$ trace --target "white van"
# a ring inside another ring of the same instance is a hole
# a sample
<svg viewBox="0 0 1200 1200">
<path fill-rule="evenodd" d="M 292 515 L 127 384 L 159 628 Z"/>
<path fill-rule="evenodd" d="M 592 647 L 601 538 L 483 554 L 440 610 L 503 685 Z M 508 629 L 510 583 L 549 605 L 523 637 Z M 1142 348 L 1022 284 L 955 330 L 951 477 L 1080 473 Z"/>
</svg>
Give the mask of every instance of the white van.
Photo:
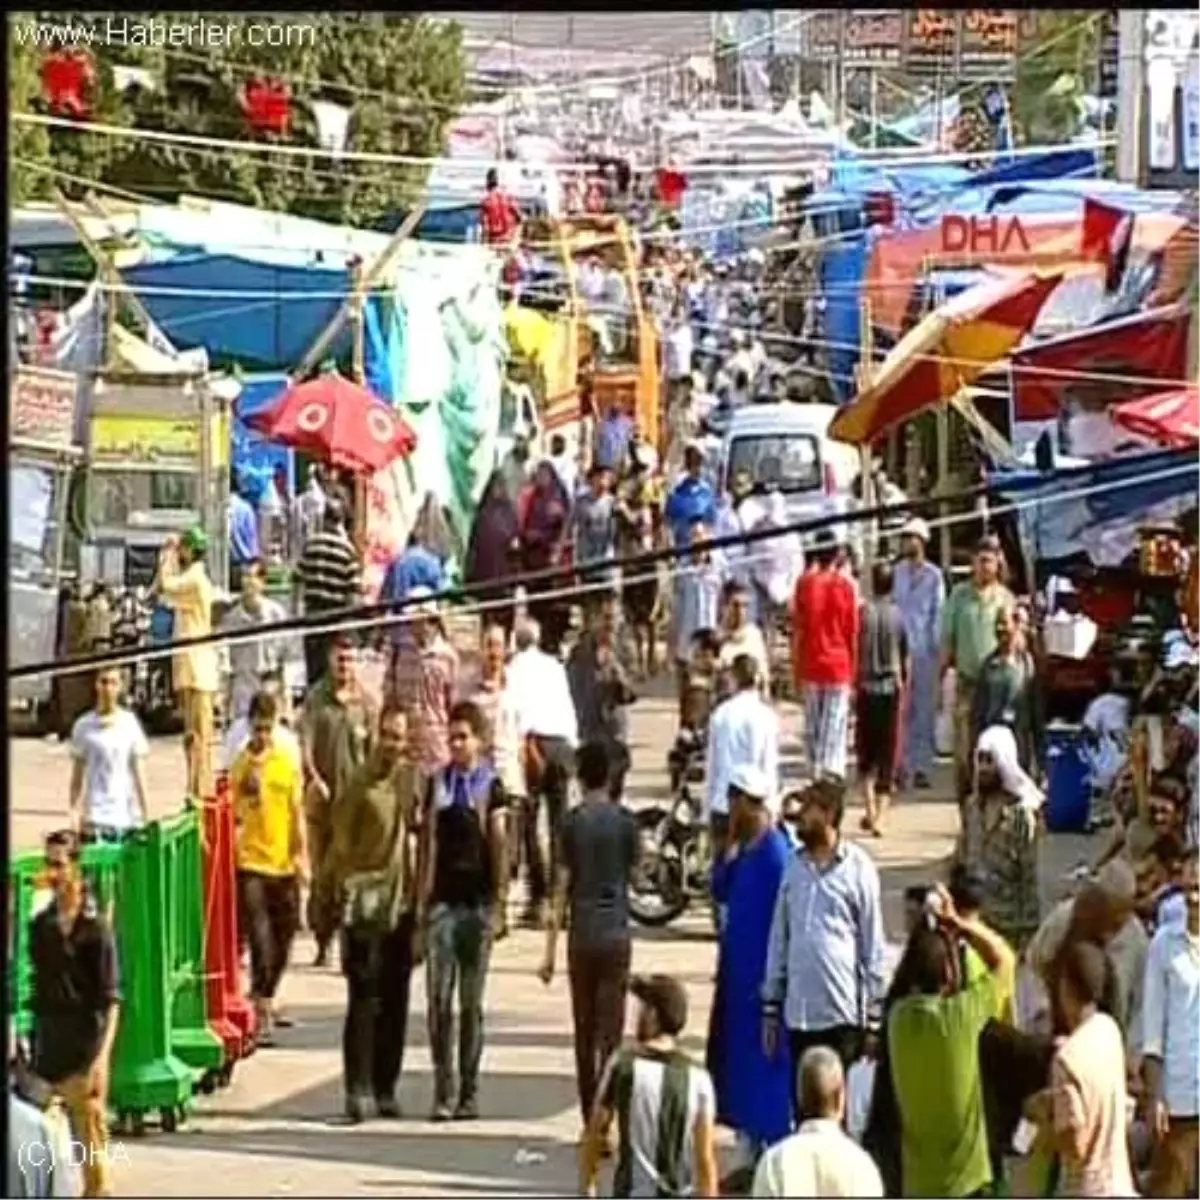
<svg viewBox="0 0 1200 1200">
<path fill-rule="evenodd" d="M 779 489 L 785 497 L 789 519 L 794 522 L 855 510 L 858 506 L 853 494 L 853 484 L 861 469 L 859 449 L 828 438 L 828 429 L 838 409 L 821 403 L 790 403 L 750 404 L 736 409 L 722 438 L 718 469 L 720 489 L 727 491 L 736 473 L 745 470 L 756 485 Z M 862 535 L 855 522 L 840 531 L 856 547 Z M 810 542 L 814 534 L 804 534 L 804 541 Z"/>
</svg>

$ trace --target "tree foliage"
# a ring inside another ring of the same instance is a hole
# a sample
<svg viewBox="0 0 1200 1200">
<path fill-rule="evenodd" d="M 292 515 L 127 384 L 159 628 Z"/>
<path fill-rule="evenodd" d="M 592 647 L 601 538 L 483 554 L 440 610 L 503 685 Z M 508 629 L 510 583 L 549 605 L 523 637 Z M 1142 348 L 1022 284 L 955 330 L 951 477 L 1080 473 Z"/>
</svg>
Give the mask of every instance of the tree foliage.
<svg viewBox="0 0 1200 1200">
<path fill-rule="evenodd" d="M 295 13 L 285 21 L 259 14 L 172 12 L 166 20 L 172 27 L 218 22 L 238 27 L 225 45 L 145 46 L 110 44 L 93 51 L 97 82 L 92 113 L 93 121 L 242 142 L 272 142 L 315 147 L 320 143 L 311 103 L 325 100 L 351 108 L 346 150 L 428 159 L 443 153 L 448 127 L 465 98 L 465 75 L 459 27 L 421 16 Z M 125 138 L 16 125 L 29 144 L 22 158 L 49 162 L 56 170 L 163 200 L 190 193 L 335 221 L 367 226 L 414 201 L 428 173 L 428 165 L 354 163 L 328 155 L 298 156 Z M 244 87 L 256 78 L 287 82 L 292 96 L 290 129 L 280 137 L 259 132 L 247 120 L 241 102 Z M 37 75 L 42 52 L 10 38 L 10 87 L 14 110 L 45 111 Z M 114 13 L 38 13 L 16 18 L 58 23 L 102 22 Z M 147 71 L 153 85 L 115 91 L 114 67 L 138 67 Z M 35 171 L 13 167 L 13 194 L 22 197 L 46 193 Z M 70 193 L 87 188 L 60 177 L 55 181 Z M 266 40 L 260 31 L 266 24 L 281 31 Z M 249 24 L 259 26 L 255 39 L 245 35 Z M 130 17 L 130 23 L 151 19 L 149 13 Z M 253 45 L 253 40 L 278 42 L 270 47 Z"/>
<path fill-rule="evenodd" d="M 1079 129 L 1078 96 L 1094 90 L 1098 78 L 1100 39 L 1100 10 L 1050 10 L 1026 13 L 1024 18 L 1033 24 L 1027 30 L 1012 92 L 1013 121 L 1020 140 L 1026 144 L 1053 144 L 1075 135 Z M 1074 78 L 1074 89 L 1057 89 L 1053 86 L 1064 76 Z"/>
</svg>

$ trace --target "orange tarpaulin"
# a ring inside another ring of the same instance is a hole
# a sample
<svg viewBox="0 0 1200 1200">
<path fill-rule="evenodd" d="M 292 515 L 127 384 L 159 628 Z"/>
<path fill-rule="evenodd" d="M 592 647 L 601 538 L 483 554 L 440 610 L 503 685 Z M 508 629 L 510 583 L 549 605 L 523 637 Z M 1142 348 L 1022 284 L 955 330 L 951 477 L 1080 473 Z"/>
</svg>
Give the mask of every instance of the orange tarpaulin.
<svg viewBox="0 0 1200 1200">
<path fill-rule="evenodd" d="M 1082 248 L 1082 218 L 1017 217 L 997 214 L 995 227 L 988 216 L 976 216 L 972 227 L 970 218 L 949 213 L 929 229 L 891 231 L 879 238 L 872 250 L 864 281 L 864 299 L 869 301 L 874 326 L 895 337 L 903 326 L 916 283 L 928 269 L 949 269 L 967 267 L 1103 270 L 1092 247 Z M 1137 256 L 1158 253 L 1186 229 L 1186 219 L 1173 214 L 1139 213 L 1133 227 L 1131 255 Z M 1179 296 L 1155 294 L 1155 303 L 1168 303 Z"/>
<path fill-rule="evenodd" d="M 841 409 L 830 426 L 831 437 L 855 445 L 869 445 L 898 424 L 937 403 L 949 400 L 996 362 L 1010 354 L 1031 327 L 1047 298 L 1062 279 L 1061 271 L 1044 276 L 1027 272 L 979 283 L 927 315 L 888 354 L 869 385 L 848 405 Z"/>
</svg>

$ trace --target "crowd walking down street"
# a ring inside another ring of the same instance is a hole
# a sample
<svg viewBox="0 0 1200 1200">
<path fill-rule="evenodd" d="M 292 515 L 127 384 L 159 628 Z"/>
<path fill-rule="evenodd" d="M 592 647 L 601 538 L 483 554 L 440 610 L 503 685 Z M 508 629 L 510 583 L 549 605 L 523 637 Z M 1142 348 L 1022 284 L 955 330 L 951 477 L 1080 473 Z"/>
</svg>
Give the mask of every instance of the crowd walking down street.
<svg viewBox="0 0 1200 1200">
<path fill-rule="evenodd" d="M 837 176 L 887 174 L 889 189 L 814 208 L 817 175 L 787 188 L 759 163 L 757 131 L 728 163 L 706 133 L 700 173 L 689 181 L 656 136 L 654 171 L 608 156 L 587 179 L 556 154 L 535 209 L 512 192 L 533 173 L 506 98 L 494 148 L 478 152 L 477 246 L 433 249 L 416 227 L 442 210 L 417 199 L 373 268 L 350 259 L 346 302 L 274 402 L 251 413 L 204 383 L 197 471 L 146 468 L 153 524 L 131 514 L 119 570 L 139 574 L 128 645 L 78 595 L 84 576 L 114 572 L 107 540 L 77 554 L 79 579 L 62 591 L 54 660 L 15 670 L 16 682 L 53 675 L 44 739 L 11 740 L 10 999 L 9 1194 L 21 1197 L 207 1194 L 696 1197 L 1198 1197 L 1200 1047 L 1200 532 L 1168 462 L 1105 485 L 1127 451 L 1147 452 L 1149 418 L 1094 412 L 1056 377 L 1082 373 L 1018 363 L 1064 275 L 1096 312 L 1169 306 L 1180 216 L 1163 203 L 1102 201 L 1019 174 L 1006 88 L 989 85 L 987 105 L 956 98 L 953 145 L 985 132 L 1009 156 L 957 166 L 944 192 L 985 195 L 975 168 L 1011 171 L 978 211 L 1069 196 L 1084 235 L 949 273 L 923 241 L 934 221 L 872 158 L 853 165 L 841 116 L 797 113 L 786 142 L 837 146 Z M 783 217 L 721 218 L 701 250 L 687 196 L 715 171 Z M 109 461 L 113 494 L 72 479 L 54 521 L 96 530 L 137 491 Z M 267 92 L 287 110 L 292 85 L 255 72 L 241 104 L 252 123 Z M 1011 377 L 1010 444 L 982 415 L 1001 373 Z M 1048 89 L 1049 109 L 1084 109 L 1079 62 Z M 426 309 L 394 281 L 418 269 L 447 286 Z M 323 155 L 343 156 L 326 101 L 308 101 Z M 951 41 L 969 91 L 981 85 L 964 24 Z M 1042 404 L 1039 441 L 1017 452 L 1018 412 Z M 76 122 L 50 101 L 28 119 L 53 125 L 56 148 Z M 354 380 L 314 366 L 345 339 Z M 109 69 L 102 90 L 150 95 L 160 92 Z M 101 268 L 114 328 L 122 272 Z M 379 122 L 362 108 L 344 121 L 369 142 Z M 367 204 L 349 158 L 342 203 Z M 1092 417 L 1106 428 L 1103 453 L 1083 455 Z M 257 150 L 284 149 L 286 111 Z M 367 28 L 391 36 L 410 19 L 390 16 Z M 788 222 L 797 238 L 779 246 L 764 231 Z M 849 348 L 818 333 L 854 328 Z M 1097 565 L 1120 542 L 1116 576 Z M 1171 122 L 1150 102 L 1155 138 Z M 834 14 L 848 46 L 854 13 Z"/>
</svg>

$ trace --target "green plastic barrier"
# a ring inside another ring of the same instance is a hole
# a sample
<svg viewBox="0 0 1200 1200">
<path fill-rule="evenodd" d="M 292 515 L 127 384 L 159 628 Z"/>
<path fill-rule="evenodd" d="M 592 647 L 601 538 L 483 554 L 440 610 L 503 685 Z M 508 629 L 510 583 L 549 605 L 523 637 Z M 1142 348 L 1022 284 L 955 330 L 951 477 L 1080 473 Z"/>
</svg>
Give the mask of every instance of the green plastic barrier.
<svg viewBox="0 0 1200 1200">
<path fill-rule="evenodd" d="M 167 973 L 171 1051 L 199 1076 L 220 1070 L 226 1060 L 223 1042 L 208 1026 L 205 970 L 203 878 L 198 812 L 191 810 L 158 825 L 164 886 L 163 927 Z"/>
<path fill-rule="evenodd" d="M 32 968 L 29 952 L 30 930 L 45 860 L 43 852 L 24 852 L 9 862 L 9 928 L 11 941 L 9 957 L 8 994 L 9 1010 L 17 1036 L 27 1038 L 32 1030 Z"/>
<path fill-rule="evenodd" d="M 118 1114 L 122 1126 L 140 1134 L 146 1113 L 158 1109 L 164 1129 L 174 1130 L 194 1092 L 193 1070 L 173 1052 L 170 1018 L 172 992 L 168 967 L 166 929 L 170 923 L 167 907 L 162 830 L 158 823 L 148 826 L 123 844 L 114 924 L 121 972 L 122 1008 L 111 1068 L 109 1107 Z"/>
</svg>

